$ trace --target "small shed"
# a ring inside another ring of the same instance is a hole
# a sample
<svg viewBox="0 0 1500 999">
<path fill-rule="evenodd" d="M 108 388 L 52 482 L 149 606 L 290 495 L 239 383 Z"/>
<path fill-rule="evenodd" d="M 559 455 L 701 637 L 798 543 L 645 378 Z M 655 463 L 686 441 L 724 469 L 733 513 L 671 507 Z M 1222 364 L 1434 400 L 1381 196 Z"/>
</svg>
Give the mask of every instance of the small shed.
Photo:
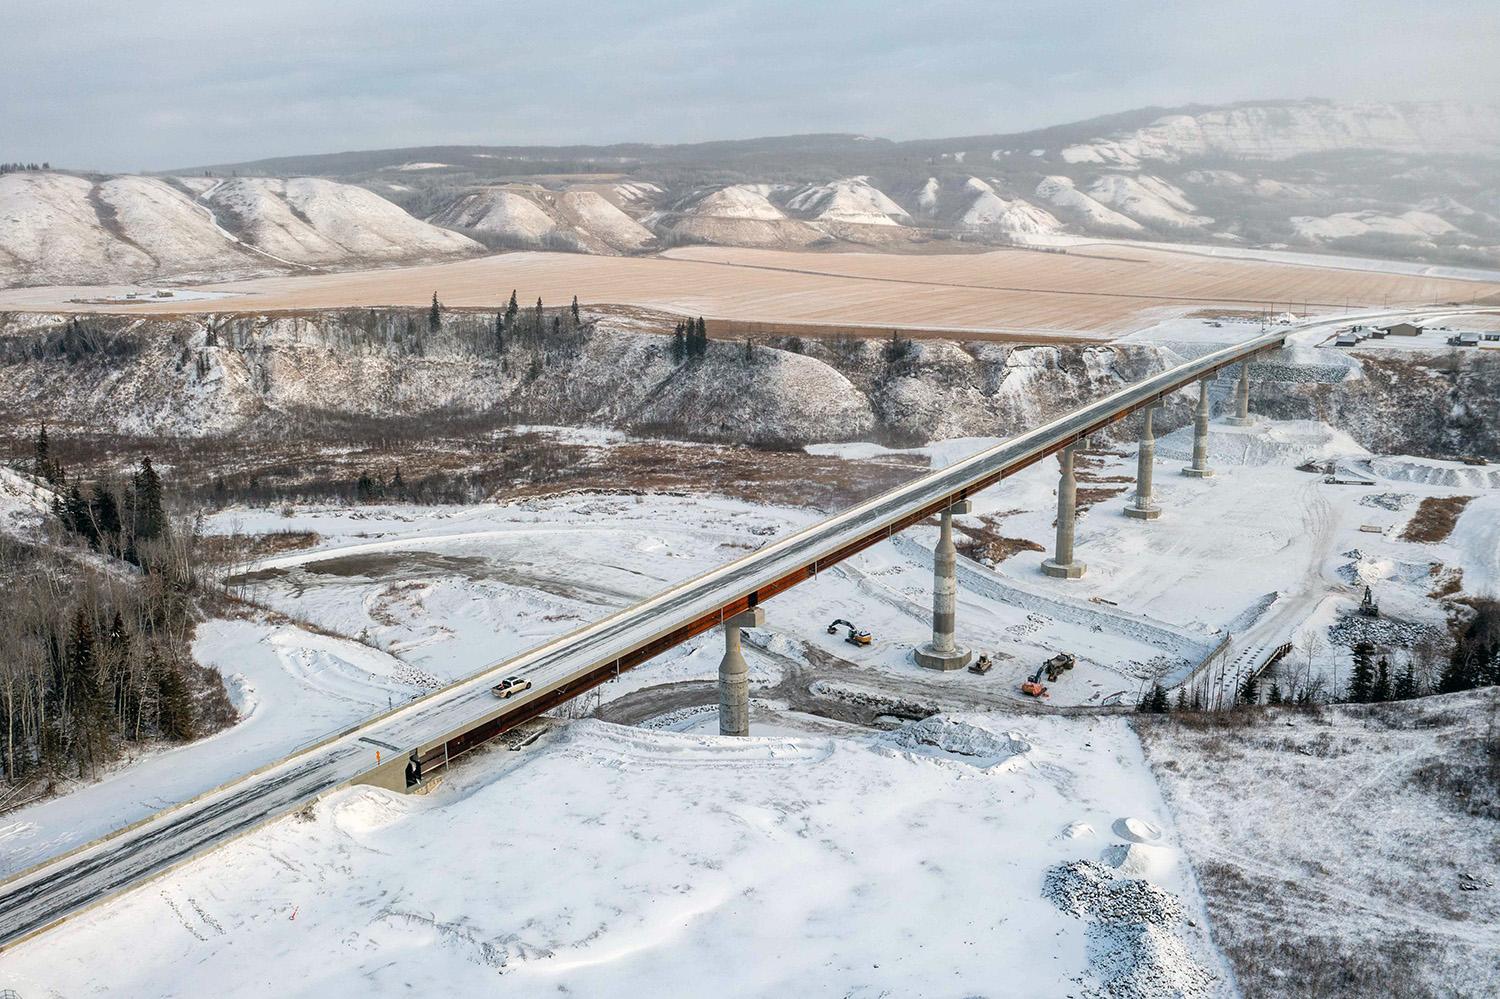
<svg viewBox="0 0 1500 999">
<path fill-rule="evenodd" d="M 1341 333 L 1336 337 L 1335 345 L 1341 347 L 1356 346 L 1359 342 L 1359 338 L 1356 334 L 1350 333 Z"/>
<path fill-rule="evenodd" d="M 1416 336 L 1421 335 L 1423 331 L 1423 327 L 1407 322 L 1399 322 L 1386 327 L 1386 332 L 1391 335 L 1404 336 Z"/>
</svg>

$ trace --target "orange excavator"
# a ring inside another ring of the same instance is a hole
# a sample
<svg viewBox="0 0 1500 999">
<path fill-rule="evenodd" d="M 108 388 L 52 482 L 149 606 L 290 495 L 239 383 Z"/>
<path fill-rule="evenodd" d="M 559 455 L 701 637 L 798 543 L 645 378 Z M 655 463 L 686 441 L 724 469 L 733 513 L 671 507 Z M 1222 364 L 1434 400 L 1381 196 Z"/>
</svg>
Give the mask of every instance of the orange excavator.
<svg viewBox="0 0 1500 999">
<path fill-rule="evenodd" d="M 1026 695 L 1040 698 L 1050 696 L 1047 687 L 1040 682 L 1044 673 L 1049 682 L 1056 682 L 1062 674 L 1076 666 L 1076 659 L 1072 654 L 1060 653 L 1044 663 L 1026 680 L 1021 685 L 1021 691 Z"/>
</svg>

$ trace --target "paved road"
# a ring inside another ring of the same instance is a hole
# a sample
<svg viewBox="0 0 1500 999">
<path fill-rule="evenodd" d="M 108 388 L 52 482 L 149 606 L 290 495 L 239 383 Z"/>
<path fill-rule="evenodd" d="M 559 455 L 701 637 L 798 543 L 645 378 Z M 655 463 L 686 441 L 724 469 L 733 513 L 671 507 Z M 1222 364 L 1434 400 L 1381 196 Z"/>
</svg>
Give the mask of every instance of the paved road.
<svg viewBox="0 0 1500 999">
<path fill-rule="evenodd" d="M 17 876 L 0 886 L 0 949 L 16 943 L 96 903 L 166 871 L 361 777 L 373 768 L 372 741 L 389 746 L 417 747 L 489 721 L 499 715 L 522 714 L 530 703 L 806 567 L 831 564 L 854 543 L 883 538 L 916 513 L 933 510 L 1057 450 L 1090 431 L 1245 356 L 1279 346 L 1293 329 L 1284 327 L 1216 351 L 1159 374 L 948 467 L 922 477 L 737 560 L 380 717 L 334 739 Z M 515 673 L 532 679 L 533 691 L 511 702 L 497 702 L 488 689 L 499 677 Z"/>
</svg>

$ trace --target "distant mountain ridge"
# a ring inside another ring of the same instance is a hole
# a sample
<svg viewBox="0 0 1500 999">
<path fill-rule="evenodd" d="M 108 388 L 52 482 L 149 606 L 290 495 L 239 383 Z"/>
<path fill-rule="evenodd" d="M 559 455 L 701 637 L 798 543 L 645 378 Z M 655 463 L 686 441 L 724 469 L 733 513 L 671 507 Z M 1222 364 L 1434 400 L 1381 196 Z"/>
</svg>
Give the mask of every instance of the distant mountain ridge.
<svg viewBox="0 0 1500 999">
<path fill-rule="evenodd" d="M 141 177 L 24 171 L 0 176 L 0 286 L 186 281 L 448 259 L 498 250 L 532 249 L 602 254 L 640 254 L 686 243 L 793 249 L 930 250 L 935 242 L 974 244 L 1054 243 L 1076 237 L 1119 237 L 1312 250 L 1463 266 L 1500 268 L 1500 103 L 1343 103 L 1309 100 L 1143 109 L 1021 133 L 901 142 L 849 134 L 822 134 L 672 145 L 638 143 L 552 147 L 434 146 L 287 157 Z"/>
</svg>

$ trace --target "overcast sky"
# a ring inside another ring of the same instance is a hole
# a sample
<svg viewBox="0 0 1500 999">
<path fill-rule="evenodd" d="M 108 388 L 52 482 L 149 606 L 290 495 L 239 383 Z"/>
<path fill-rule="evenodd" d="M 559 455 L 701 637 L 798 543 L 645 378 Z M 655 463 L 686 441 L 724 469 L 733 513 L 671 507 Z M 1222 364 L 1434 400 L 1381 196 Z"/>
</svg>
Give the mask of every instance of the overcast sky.
<svg viewBox="0 0 1500 999">
<path fill-rule="evenodd" d="M 693 141 L 821 131 L 859 132 L 899 139 L 1016 131 L 1142 106 L 1287 97 L 1495 100 L 1500 93 L 1500 6 L 1495 0 L 1341 0 L 1016 2 L 821 0 L 575 2 L 568 0 L 254 0 L 231 4 L 160 0 L 0 0 L 0 25 L 7 40 L 0 63 L 0 160 L 50 160 L 54 165 L 112 170 L 155 169 L 295 154 L 431 144 L 536 144 Z"/>
</svg>

